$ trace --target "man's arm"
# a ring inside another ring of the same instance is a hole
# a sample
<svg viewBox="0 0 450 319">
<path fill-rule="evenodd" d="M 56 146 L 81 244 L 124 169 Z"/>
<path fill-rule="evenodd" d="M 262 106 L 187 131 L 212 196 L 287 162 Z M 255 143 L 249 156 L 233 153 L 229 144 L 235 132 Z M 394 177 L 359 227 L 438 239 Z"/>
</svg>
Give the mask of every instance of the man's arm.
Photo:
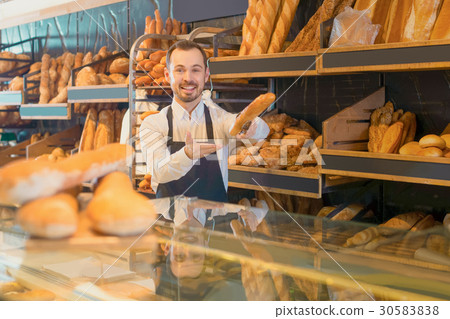
<svg viewBox="0 0 450 319">
<path fill-rule="evenodd" d="M 161 131 L 161 124 L 157 123 L 161 116 L 152 116 L 145 119 L 141 126 L 139 134 L 141 142 L 143 157 L 146 162 L 148 171 L 152 175 L 152 179 L 159 184 L 177 180 L 187 174 L 196 162 L 196 161 L 189 158 L 183 148 L 171 155 L 167 146 L 168 137 Z"/>
</svg>

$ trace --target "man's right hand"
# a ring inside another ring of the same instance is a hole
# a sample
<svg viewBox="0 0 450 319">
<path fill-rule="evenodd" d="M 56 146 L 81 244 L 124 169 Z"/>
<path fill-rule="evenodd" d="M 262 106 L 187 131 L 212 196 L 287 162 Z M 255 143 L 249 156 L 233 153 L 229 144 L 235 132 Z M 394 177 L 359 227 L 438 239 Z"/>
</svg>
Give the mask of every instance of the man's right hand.
<svg viewBox="0 0 450 319">
<path fill-rule="evenodd" d="M 195 160 L 206 156 L 213 153 L 222 147 L 223 146 L 215 145 L 217 144 L 198 143 L 194 141 L 193 140 L 190 132 L 187 132 L 186 135 L 184 151 L 189 158 Z"/>
</svg>

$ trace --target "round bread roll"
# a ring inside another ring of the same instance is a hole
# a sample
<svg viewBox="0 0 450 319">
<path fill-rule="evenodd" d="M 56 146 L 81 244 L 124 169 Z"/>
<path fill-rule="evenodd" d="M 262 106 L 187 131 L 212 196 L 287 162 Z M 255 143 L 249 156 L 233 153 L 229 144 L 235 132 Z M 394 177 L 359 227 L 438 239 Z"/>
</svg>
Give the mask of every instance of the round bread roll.
<svg viewBox="0 0 450 319">
<path fill-rule="evenodd" d="M 29 202 L 20 208 L 17 215 L 17 220 L 21 227 L 33 236 L 54 239 L 63 238 L 71 235 L 76 232 L 78 221 L 78 217 L 77 213 L 78 209 L 78 204 L 75 198 L 67 194 L 62 193 L 53 196 L 39 199 Z"/>
<path fill-rule="evenodd" d="M 421 150 L 416 154 L 420 156 L 438 157 L 442 157 L 443 155 L 443 153 L 441 149 L 436 147 L 428 147 Z"/>
<path fill-rule="evenodd" d="M 440 136 L 446 143 L 446 148 L 450 149 L 450 134 L 445 134 Z"/>
<path fill-rule="evenodd" d="M 127 78 L 126 76 L 120 73 L 113 73 L 109 75 L 109 78 L 116 84 L 126 84 L 126 82 L 125 82 Z"/>
<path fill-rule="evenodd" d="M 446 141 L 442 138 L 434 134 L 430 134 L 425 136 L 420 139 L 419 144 L 422 148 L 432 147 L 436 147 L 442 150 L 443 149 L 446 147 Z"/>
<path fill-rule="evenodd" d="M 450 148 L 446 148 L 443 152 L 443 156 L 447 158 L 450 158 Z"/>
<path fill-rule="evenodd" d="M 414 142 L 410 142 L 402 146 L 399 151 L 399 154 L 406 155 L 417 155 L 419 151 L 423 150 L 421 146 L 420 147 L 419 142 L 413 141 Z"/>
<path fill-rule="evenodd" d="M 87 207 L 86 211 L 88 216 L 92 222 L 93 228 L 100 233 L 113 235 L 124 236 L 137 235 L 147 230 L 151 225 L 155 217 L 155 209 L 152 203 L 144 196 L 134 191 L 130 179 L 126 174 L 119 172 L 114 172 L 103 178 L 96 190 L 93 198 Z"/>
<path fill-rule="evenodd" d="M 113 80 L 110 77 L 103 73 L 100 73 L 95 76 L 97 76 L 97 80 L 100 85 L 106 85 L 115 84 Z"/>
<path fill-rule="evenodd" d="M 18 76 L 12 79 L 9 85 L 9 90 L 12 91 L 23 91 L 23 78 Z"/>
<path fill-rule="evenodd" d="M 121 58 L 117 58 L 111 63 L 109 71 L 111 73 L 115 73 L 128 74 L 129 72 L 129 59 L 124 57 L 119 57 Z"/>
<path fill-rule="evenodd" d="M 85 67 L 79 71 L 76 78 L 75 85 L 76 86 L 88 86 L 95 85 L 99 84 L 96 72 L 92 67 Z"/>
</svg>

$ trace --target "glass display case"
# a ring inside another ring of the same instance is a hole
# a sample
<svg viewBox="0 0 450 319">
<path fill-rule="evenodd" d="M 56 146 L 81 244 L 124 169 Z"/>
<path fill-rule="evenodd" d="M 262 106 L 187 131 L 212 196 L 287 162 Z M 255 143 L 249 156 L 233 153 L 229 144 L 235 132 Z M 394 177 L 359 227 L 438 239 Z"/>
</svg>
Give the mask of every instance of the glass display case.
<svg viewBox="0 0 450 319">
<path fill-rule="evenodd" d="M 353 222 L 339 222 L 316 217 L 272 211 L 266 209 L 198 200 L 193 197 L 152 200 L 160 213 L 145 233 L 135 237 L 103 236 L 91 231 L 88 219 L 81 213 L 78 232 L 72 237 L 60 240 L 31 238 L 14 223 L 15 207 L 4 207 L 0 212 L 0 299 L 9 300 L 408 300 L 450 300 L 450 260 L 449 253 L 450 231 L 443 226 L 437 226 L 426 231 L 408 232 L 390 229 L 362 245 L 354 246 L 347 240 L 362 231 L 369 232 L 376 225 Z"/>
</svg>

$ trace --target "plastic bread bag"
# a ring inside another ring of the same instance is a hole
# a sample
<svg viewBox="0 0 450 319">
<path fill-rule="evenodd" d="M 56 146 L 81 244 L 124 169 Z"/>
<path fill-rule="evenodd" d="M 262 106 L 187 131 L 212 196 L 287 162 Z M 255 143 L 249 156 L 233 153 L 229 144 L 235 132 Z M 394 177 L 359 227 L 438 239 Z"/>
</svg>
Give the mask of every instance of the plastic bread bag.
<svg viewBox="0 0 450 319">
<path fill-rule="evenodd" d="M 366 13 L 362 11 L 355 10 L 350 7 L 346 7 L 343 12 L 335 17 L 332 30 L 330 37 L 330 47 L 344 46 L 367 45 L 373 44 L 382 25 L 374 25 Z"/>
</svg>

